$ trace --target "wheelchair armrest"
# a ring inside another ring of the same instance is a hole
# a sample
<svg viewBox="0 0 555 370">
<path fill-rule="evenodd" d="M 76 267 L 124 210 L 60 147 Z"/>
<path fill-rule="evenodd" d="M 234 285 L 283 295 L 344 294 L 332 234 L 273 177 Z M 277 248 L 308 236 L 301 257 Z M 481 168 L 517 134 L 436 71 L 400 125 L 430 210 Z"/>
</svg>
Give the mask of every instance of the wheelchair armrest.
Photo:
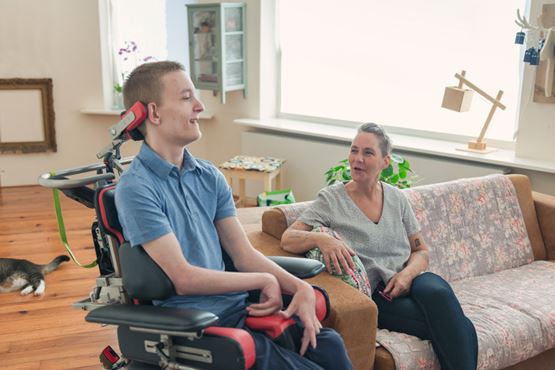
<svg viewBox="0 0 555 370">
<path fill-rule="evenodd" d="M 325 269 L 325 265 L 319 261 L 310 259 L 304 258 L 281 256 L 266 256 L 271 260 L 290 273 L 298 278 L 305 279 L 313 277 L 321 273 Z"/>
<path fill-rule="evenodd" d="M 186 331 L 190 332 L 200 330 L 214 323 L 218 320 L 217 316 L 209 312 L 191 309 L 186 309 L 139 305 L 113 304 L 95 309 L 86 316 L 86 321 L 96 323 L 116 325 L 124 325 L 149 329 L 179 332 Z"/>
</svg>

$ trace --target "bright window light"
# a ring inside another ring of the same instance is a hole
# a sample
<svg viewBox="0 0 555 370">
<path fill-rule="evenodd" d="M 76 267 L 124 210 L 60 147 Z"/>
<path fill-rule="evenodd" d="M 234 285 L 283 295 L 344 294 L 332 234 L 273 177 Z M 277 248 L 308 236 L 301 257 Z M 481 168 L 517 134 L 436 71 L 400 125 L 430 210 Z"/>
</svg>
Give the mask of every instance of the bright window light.
<svg viewBox="0 0 555 370">
<path fill-rule="evenodd" d="M 517 8 L 524 9 L 524 0 L 459 0 L 397 1 L 353 0 L 342 2 L 327 0 L 280 1 L 279 32 L 281 51 L 281 113 L 358 122 L 372 121 L 388 126 L 477 137 L 492 105 L 476 93 L 469 112 L 459 113 L 440 108 L 445 87 L 459 84 L 453 74 L 466 70 L 468 79 L 492 96 L 502 89 L 505 93 L 501 99 L 508 109 L 496 111 L 485 138 L 512 141 L 514 132 L 518 106 L 520 49 L 514 42 L 515 33 L 519 30 L 514 21 Z"/>
<path fill-rule="evenodd" d="M 111 37 L 114 71 L 114 84 L 122 84 L 125 77 L 137 66 L 149 60 L 165 60 L 167 56 L 166 17 L 166 10 L 165 3 L 158 0 L 110 0 L 112 25 Z"/>
</svg>

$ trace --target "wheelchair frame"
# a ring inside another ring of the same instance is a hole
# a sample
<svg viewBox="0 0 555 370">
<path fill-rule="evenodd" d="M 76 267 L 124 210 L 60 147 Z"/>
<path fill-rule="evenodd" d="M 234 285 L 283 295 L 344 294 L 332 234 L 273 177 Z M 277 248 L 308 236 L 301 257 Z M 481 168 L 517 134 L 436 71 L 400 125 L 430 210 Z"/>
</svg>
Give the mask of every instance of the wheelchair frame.
<svg viewBox="0 0 555 370">
<path fill-rule="evenodd" d="M 118 338 L 132 332 L 155 337 L 143 341 L 144 351 L 158 356 L 158 366 L 162 369 L 189 370 L 196 368 L 177 362 L 177 358 L 196 361 L 201 364 L 209 364 L 214 361 L 211 349 L 198 348 L 188 345 L 174 344 L 175 338 L 184 338 L 187 344 L 196 340 L 202 342 L 203 336 L 227 336 L 220 330 L 229 328 L 208 327 L 218 320 L 217 316 L 199 311 L 158 307 L 157 315 L 167 318 L 161 325 L 159 317 L 143 318 L 147 314 L 151 314 L 152 306 L 137 307 L 129 311 L 130 298 L 124 286 L 120 256 L 121 241 L 106 230 L 96 203 L 96 189 L 105 189 L 111 185 L 115 186 L 117 178 L 134 157 L 121 158 L 120 147 L 127 139 L 140 140 L 144 137 L 135 129 L 146 119 L 146 108 L 142 103 L 138 102 L 123 114 L 119 122 L 109 129 L 112 139 L 111 143 L 96 155 L 103 162 L 63 170 L 53 173 L 43 173 L 38 180 L 40 186 L 61 190 L 65 195 L 89 208 L 94 208 L 97 212 L 91 228 L 100 275 L 88 297 L 73 304 L 73 306 L 90 312 L 86 321 L 119 325 Z M 307 278 L 322 272 L 325 267 L 318 261 L 286 257 L 268 257 L 292 273 L 301 278 Z M 121 361 L 109 346 L 101 354 L 101 363 L 109 369 L 116 369 L 127 365 L 124 357 Z M 131 364 L 129 369 L 154 369 L 155 367 L 141 363 L 138 368 Z M 298 341 L 289 337 L 285 341 L 285 346 L 296 346 Z M 329 303 L 324 291 L 322 292 L 325 306 L 325 316 L 329 311 Z M 243 358 L 245 366 L 255 360 Z M 89 174 L 93 175 L 77 178 L 71 176 Z M 131 323 L 134 318 L 141 318 L 136 320 L 139 325 Z M 271 328 L 261 328 L 265 325 L 257 321 L 262 330 Z M 226 343 L 224 348 L 235 350 Z M 122 314 L 114 319 L 114 312 L 117 316 L 119 310 Z M 239 342 L 245 338 L 233 337 Z M 134 250 L 143 248 L 128 248 L 124 250 Z"/>
</svg>

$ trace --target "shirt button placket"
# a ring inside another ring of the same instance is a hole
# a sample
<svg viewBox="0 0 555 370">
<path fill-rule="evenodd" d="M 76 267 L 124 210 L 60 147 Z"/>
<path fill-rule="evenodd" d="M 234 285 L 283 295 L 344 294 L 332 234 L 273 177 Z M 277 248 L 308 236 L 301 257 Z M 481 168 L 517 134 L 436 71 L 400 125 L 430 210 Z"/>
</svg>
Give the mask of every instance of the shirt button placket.
<svg viewBox="0 0 555 370">
<path fill-rule="evenodd" d="M 187 189 L 185 185 L 185 178 L 184 174 L 178 174 L 177 179 L 181 193 L 182 193 L 183 201 L 189 213 L 190 214 L 191 214 L 191 210 L 189 202 Z"/>
</svg>

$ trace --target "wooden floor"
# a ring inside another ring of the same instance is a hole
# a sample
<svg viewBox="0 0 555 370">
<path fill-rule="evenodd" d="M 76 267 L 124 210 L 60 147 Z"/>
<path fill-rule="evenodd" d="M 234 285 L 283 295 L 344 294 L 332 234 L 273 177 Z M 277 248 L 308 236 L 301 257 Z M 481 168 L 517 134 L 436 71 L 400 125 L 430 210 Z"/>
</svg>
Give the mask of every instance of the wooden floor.
<svg viewBox="0 0 555 370">
<path fill-rule="evenodd" d="M 115 328 L 86 323 L 84 319 L 86 312 L 72 308 L 72 303 L 88 296 L 98 274 L 98 268 L 87 269 L 79 267 L 70 261 L 46 277 L 46 291 L 43 297 L 21 296 L 18 292 L 0 293 L 0 369 L 11 370 L 25 370 L 100 369 L 98 355 L 107 344 L 117 350 Z M 50 190 L 35 186 L 31 187 L 0 188 L 0 257 L 25 258 L 43 265 L 59 254 L 67 254 L 60 240 Z M 94 216 L 93 211 L 61 195 L 65 221 L 69 242 L 80 262 L 91 262 L 95 257 L 90 229 Z"/>
</svg>

